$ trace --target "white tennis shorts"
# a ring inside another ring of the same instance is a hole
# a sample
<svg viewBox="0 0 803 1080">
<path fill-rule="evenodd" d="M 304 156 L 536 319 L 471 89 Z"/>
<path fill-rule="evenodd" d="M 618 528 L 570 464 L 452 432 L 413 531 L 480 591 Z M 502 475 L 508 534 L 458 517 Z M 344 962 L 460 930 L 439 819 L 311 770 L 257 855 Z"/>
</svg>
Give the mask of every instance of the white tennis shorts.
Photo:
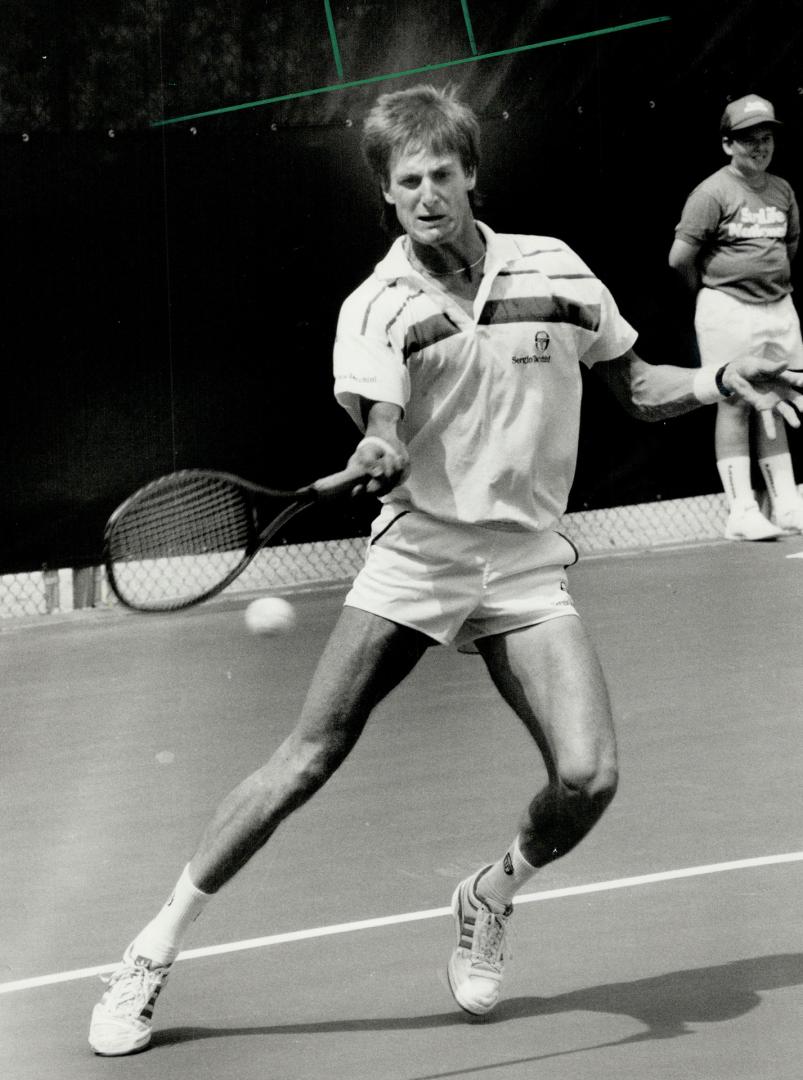
<svg viewBox="0 0 803 1080">
<path fill-rule="evenodd" d="M 517 532 L 434 520 L 426 514 L 386 504 L 373 524 L 365 563 L 345 600 L 345 605 L 355 607 L 418 630 L 443 645 L 454 644 L 466 651 L 474 640 L 577 613 L 567 587 L 566 569 L 578 560 L 578 550 L 563 535 L 549 530 L 543 533 Z"/>
<path fill-rule="evenodd" d="M 790 295 L 770 303 L 747 303 L 717 289 L 703 288 L 698 293 L 695 315 L 695 327 L 702 366 L 718 368 L 729 362 L 749 358 L 784 361 L 792 368 L 803 368 L 803 343 L 798 315 Z"/>
</svg>

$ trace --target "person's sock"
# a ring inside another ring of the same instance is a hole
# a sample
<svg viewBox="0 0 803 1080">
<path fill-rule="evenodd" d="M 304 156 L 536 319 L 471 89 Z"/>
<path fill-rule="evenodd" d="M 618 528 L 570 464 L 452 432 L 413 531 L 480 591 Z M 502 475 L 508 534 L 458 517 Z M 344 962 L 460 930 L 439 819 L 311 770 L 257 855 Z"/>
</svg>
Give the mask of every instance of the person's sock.
<svg viewBox="0 0 803 1080">
<path fill-rule="evenodd" d="M 188 865 L 182 873 L 171 896 L 156 916 L 145 926 L 132 943 L 131 952 L 136 956 L 145 957 L 158 965 L 169 965 L 175 960 L 180 950 L 181 941 L 188 928 L 199 916 L 212 894 L 205 893 L 195 887 L 190 878 Z"/>
<path fill-rule="evenodd" d="M 717 460 L 717 467 L 726 497 L 730 509 L 744 509 L 755 501 L 752 485 L 750 456 L 736 456 Z"/>
<path fill-rule="evenodd" d="M 505 909 L 512 904 L 514 896 L 521 888 L 536 872 L 537 868 L 531 865 L 522 855 L 518 835 L 503 857 L 489 868 L 479 879 L 475 887 L 478 897 L 486 902 L 490 902 L 490 906 L 497 905 Z"/>
<path fill-rule="evenodd" d="M 760 458 L 758 462 L 771 502 L 774 513 L 795 507 L 799 503 L 800 498 L 795 480 L 791 456 L 788 452 Z"/>
</svg>

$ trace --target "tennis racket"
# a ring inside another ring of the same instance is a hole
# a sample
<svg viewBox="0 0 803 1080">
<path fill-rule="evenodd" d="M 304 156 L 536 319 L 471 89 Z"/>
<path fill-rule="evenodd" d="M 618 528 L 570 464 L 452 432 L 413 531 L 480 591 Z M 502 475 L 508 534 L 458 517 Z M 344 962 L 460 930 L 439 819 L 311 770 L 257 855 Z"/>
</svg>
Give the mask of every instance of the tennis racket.
<svg viewBox="0 0 803 1080">
<path fill-rule="evenodd" d="M 105 527 L 104 562 L 109 585 L 121 604 L 140 612 L 171 612 L 191 607 L 221 592 L 243 572 L 260 549 L 294 516 L 316 503 L 350 494 L 367 479 L 365 472 L 349 469 L 320 479 L 296 491 L 273 490 L 248 482 L 232 474 L 210 470 L 187 469 L 160 477 L 135 492 L 114 511 Z"/>
</svg>

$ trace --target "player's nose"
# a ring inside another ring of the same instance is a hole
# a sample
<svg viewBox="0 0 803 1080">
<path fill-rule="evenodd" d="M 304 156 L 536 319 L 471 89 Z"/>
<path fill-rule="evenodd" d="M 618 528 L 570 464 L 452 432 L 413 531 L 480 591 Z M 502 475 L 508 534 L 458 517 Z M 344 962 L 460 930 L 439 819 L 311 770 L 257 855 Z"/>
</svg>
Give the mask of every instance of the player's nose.
<svg viewBox="0 0 803 1080">
<path fill-rule="evenodd" d="M 425 178 L 422 182 L 420 191 L 422 203 L 427 206 L 433 205 L 437 202 L 438 194 L 434 184 L 429 179 Z"/>
</svg>

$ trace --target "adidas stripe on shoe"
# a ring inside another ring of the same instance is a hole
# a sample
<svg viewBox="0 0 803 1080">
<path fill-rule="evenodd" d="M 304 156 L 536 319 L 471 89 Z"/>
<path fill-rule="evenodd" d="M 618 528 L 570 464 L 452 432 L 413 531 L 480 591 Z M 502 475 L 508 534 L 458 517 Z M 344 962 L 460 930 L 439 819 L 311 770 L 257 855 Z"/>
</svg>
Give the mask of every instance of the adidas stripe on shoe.
<svg viewBox="0 0 803 1080">
<path fill-rule="evenodd" d="M 485 867 L 459 884 L 452 897 L 452 907 L 457 935 L 457 945 L 448 962 L 448 976 L 451 990 L 458 1005 L 470 1014 L 481 1015 L 490 1012 L 499 1000 L 507 950 L 505 941 L 507 924 L 513 909 L 511 905 L 503 911 L 494 911 L 476 895 L 476 882 L 490 867 Z"/>
<path fill-rule="evenodd" d="M 157 998 L 168 978 L 171 965 L 158 966 L 146 958 L 134 955 L 129 945 L 120 965 L 107 980 L 107 988 L 92 1014 L 88 1041 L 96 1054 L 104 1056 L 115 1056 L 133 1053 L 146 1047 L 151 1040 L 153 1010 Z"/>
</svg>

